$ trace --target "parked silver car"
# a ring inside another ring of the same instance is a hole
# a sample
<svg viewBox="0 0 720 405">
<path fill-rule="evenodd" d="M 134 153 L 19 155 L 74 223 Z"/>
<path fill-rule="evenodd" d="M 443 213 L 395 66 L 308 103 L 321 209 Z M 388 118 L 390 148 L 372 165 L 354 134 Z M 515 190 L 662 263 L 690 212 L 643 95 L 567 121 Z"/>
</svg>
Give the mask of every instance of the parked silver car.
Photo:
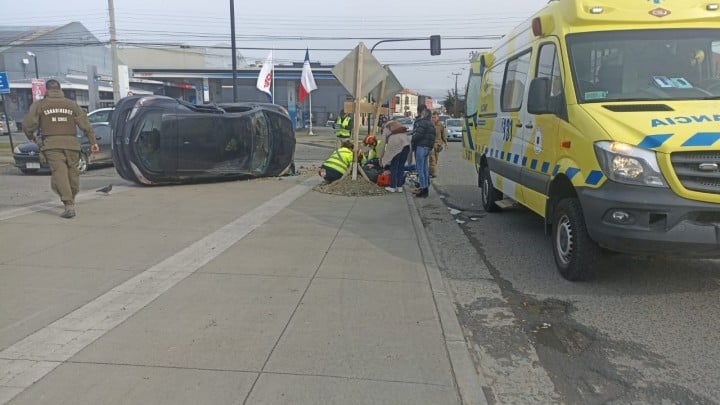
<svg viewBox="0 0 720 405">
<path fill-rule="evenodd" d="M 462 119 L 454 118 L 450 118 L 445 121 L 446 132 L 449 143 L 451 141 L 455 141 L 462 142 L 463 124 Z"/>
</svg>

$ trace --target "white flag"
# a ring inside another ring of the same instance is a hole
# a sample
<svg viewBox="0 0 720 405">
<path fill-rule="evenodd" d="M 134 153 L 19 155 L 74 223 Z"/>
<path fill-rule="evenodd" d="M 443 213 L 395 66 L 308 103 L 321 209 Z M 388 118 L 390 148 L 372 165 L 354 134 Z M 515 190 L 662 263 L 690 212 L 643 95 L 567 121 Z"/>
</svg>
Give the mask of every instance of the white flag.
<svg viewBox="0 0 720 405">
<path fill-rule="evenodd" d="M 261 91 L 266 93 L 272 98 L 272 86 L 273 64 L 273 56 L 271 50 L 267 58 L 260 71 L 257 81 L 256 87 Z"/>
</svg>

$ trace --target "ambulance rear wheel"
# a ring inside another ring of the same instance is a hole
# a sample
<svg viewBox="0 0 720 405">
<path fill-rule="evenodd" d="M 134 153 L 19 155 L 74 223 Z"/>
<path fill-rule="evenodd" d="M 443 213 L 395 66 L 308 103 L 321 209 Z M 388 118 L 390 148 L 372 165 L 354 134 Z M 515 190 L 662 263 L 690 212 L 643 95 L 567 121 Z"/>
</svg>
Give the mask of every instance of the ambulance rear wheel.
<svg viewBox="0 0 720 405">
<path fill-rule="evenodd" d="M 502 199 L 502 193 L 495 189 L 490 174 L 489 168 L 485 166 L 480 169 L 479 176 L 479 183 L 481 191 L 481 200 L 483 208 L 487 212 L 496 212 L 500 210 L 500 207 L 495 204 L 495 202 Z"/>
<path fill-rule="evenodd" d="M 554 209 L 552 231 L 552 239 L 553 253 L 557 268 L 562 276 L 569 281 L 583 281 L 589 279 L 593 273 L 593 269 L 600 257 L 600 248 L 589 236 L 580 203 L 577 198 L 567 198 L 558 202 Z"/>
</svg>

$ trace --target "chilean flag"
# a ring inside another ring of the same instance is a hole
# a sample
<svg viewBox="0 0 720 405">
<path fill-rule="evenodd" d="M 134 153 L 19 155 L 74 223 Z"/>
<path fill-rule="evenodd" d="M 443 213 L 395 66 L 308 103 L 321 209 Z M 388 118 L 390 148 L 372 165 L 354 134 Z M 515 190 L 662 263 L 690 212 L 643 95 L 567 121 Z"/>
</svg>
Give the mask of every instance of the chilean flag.
<svg viewBox="0 0 720 405">
<path fill-rule="evenodd" d="M 307 48 L 304 62 L 302 72 L 298 93 L 298 100 L 301 104 L 305 100 L 309 93 L 317 89 L 317 86 L 312 73 L 310 65 L 309 55 L 309 51 Z"/>
</svg>

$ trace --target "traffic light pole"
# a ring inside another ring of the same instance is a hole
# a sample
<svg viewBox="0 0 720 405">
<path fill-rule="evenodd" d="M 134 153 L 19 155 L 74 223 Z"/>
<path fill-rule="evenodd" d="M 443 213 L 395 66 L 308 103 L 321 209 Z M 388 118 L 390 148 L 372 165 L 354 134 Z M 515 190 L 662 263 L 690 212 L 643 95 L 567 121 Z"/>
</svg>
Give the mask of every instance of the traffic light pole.
<svg viewBox="0 0 720 405">
<path fill-rule="evenodd" d="M 422 41 L 428 40 L 428 38 L 395 38 L 397 39 L 389 39 L 381 40 L 375 43 L 370 50 L 371 55 L 375 49 L 380 43 L 395 42 Z M 433 35 L 429 37 L 430 41 L 431 55 L 439 55 L 441 50 L 440 47 L 440 35 Z M 368 134 L 372 133 L 371 130 L 370 118 L 368 118 Z M 377 100 L 378 103 L 382 103 L 382 100 Z M 370 95 L 368 95 L 368 100 L 370 103 Z"/>
</svg>

